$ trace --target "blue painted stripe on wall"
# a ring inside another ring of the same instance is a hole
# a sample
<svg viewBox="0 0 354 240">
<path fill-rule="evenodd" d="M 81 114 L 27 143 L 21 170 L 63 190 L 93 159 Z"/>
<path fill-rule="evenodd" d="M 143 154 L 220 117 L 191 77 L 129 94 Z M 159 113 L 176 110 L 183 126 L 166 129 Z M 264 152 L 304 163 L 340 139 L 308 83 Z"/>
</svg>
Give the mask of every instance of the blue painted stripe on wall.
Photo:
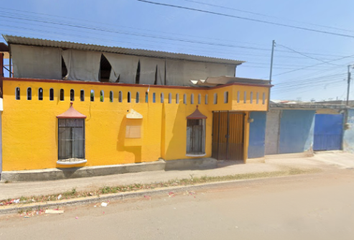
<svg viewBox="0 0 354 240">
<path fill-rule="evenodd" d="M 280 127 L 279 149 L 279 153 L 298 153 L 303 152 L 308 150 L 312 147 L 313 143 L 314 135 L 314 128 L 315 110 L 283 110 L 281 114 Z"/>
<path fill-rule="evenodd" d="M 265 140 L 266 118 L 266 112 L 251 112 L 250 114 L 250 118 L 254 120 L 251 124 L 250 122 L 249 139 L 248 158 L 255 158 L 264 157 L 265 153 Z"/>
</svg>

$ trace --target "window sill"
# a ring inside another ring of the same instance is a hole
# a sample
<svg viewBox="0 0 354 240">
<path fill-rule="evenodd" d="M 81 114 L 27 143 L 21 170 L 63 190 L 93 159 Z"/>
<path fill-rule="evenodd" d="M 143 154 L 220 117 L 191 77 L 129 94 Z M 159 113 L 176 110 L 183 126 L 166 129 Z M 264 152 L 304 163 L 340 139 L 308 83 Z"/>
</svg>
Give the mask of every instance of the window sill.
<svg viewBox="0 0 354 240">
<path fill-rule="evenodd" d="M 202 154 L 186 154 L 187 157 L 202 157 L 206 155 L 206 153 Z"/>
<path fill-rule="evenodd" d="M 59 165 L 73 165 L 85 163 L 88 161 L 85 159 L 81 159 L 73 160 L 65 159 L 63 160 L 58 160 L 56 163 Z"/>
</svg>

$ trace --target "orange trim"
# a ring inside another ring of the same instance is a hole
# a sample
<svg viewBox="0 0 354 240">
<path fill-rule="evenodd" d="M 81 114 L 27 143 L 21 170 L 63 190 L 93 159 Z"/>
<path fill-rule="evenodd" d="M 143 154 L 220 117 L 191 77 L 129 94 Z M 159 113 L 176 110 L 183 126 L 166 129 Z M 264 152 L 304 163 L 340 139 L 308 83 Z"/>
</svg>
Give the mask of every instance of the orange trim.
<svg viewBox="0 0 354 240">
<path fill-rule="evenodd" d="M 86 116 L 82 114 L 76 110 L 75 110 L 73 106 L 73 102 L 70 103 L 70 108 L 65 112 L 55 117 L 60 118 L 73 118 L 78 119 L 76 118 L 85 119 L 86 117 Z"/>
<path fill-rule="evenodd" d="M 194 89 L 192 90 L 201 89 L 206 90 L 220 88 L 229 86 L 234 85 L 250 86 L 265 87 L 269 88 L 273 86 L 274 85 L 260 85 L 256 84 L 236 83 L 224 84 L 224 85 L 212 87 L 196 87 L 174 86 L 158 85 L 138 84 L 133 84 L 117 83 L 95 82 L 78 81 L 74 80 L 60 80 L 40 79 L 18 78 L 3 78 L 3 80 L 10 81 L 34 82 L 40 82 L 55 83 L 76 84 L 82 84 L 99 85 L 114 86 L 141 87 L 160 88 L 181 89 Z"/>
</svg>

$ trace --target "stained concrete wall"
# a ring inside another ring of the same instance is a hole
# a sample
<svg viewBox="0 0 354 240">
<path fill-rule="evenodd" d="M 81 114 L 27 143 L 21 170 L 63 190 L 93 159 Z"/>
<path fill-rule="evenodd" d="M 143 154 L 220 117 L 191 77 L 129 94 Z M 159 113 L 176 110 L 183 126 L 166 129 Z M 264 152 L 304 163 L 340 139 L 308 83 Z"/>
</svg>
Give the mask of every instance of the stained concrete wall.
<svg viewBox="0 0 354 240">
<path fill-rule="evenodd" d="M 250 118 L 254 120 L 251 124 L 250 122 L 249 139 L 248 158 L 257 158 L 264 157 L 265 153 L 265 137 L 266 121 L 266 117 L 267 113 L 265 112 L 251 112 L 250 114 Z"/>
<path fill-rule="evenodd" d="M 272 109 L 267 113 L 266 120 L 266 125 L 265 146 L 265 154 L 268 155 L 273 154 L 277 154 L 278 152 L 279 137 L 280 117 L 280 110 L 278 109 Z"/>
<path fill-rule="evenodd" d="M 347 122 L 345 125 L 344 129 L 345 129 L 343 137 L 343 150 L 346 151 L 354 153 L 354 109 L 348 109 L 347 114 Z"/>
<path fill-rule="evenodd" d="M 298 153 L 307 151 L 311 149 L 313 145 L 314 134 L 314 130 L 315 110 L 282 110 L 280 121 L 280 126 L 279 149 L 279 153 Z"/>
</svg>

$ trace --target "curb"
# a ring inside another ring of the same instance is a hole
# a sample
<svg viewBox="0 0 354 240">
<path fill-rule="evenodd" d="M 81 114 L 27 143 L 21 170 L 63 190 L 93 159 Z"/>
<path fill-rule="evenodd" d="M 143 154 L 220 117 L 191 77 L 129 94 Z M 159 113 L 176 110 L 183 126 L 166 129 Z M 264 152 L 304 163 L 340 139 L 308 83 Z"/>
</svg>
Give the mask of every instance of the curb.
<svg viewBox="0 0 354 240">
<path fill-rule="evenodd" d="M 187 191 L 191 191 L 203 189 L 214 189 L 220 187 L 225 187 L 243 183 L 254 182 L 262 180 L 270 180 L 293 177 L 302 177 L 303 173 L 298 175 L 292 175 L 273 177 L 261 178 L 247 179 L 233 180 L 227 181 L 206 183 L 186 186 L 167 187 L 158 189 L 137 191 L 135 192 L 128 192 L 109 194 L 105 194 L 102 196 L 96 196 L 81 198 L 54 201 L 38 203 L 34 203 L 23 205 L 10 206 L 0 207 L 0 214 L 5 214 L 16 213 L 20 211 L 25 211 L 30 209 L 55 207 L 66 206 L 82 205 L 91 203 L 95 203 L 103 201 L 112 200 L 121 200 L 142 197 L 145 195 L 154 196 L 162 194 L 167 194 L 172 191 L 176 193 Z M 313 175 L 311 174 L 305 174 L 308 175 Z"/>
<path fill-rule="evenodd" d="M 0 207 L 0 214 L 16 213 L 21 210 L 25 211 L 30 209 L 55 207 L 66 206 L 82 205 L 90 203 L 96 203 L 101 201 L 114 200 L 121 200 L 134 198 L 141 197 L 145 195 L 154 196 L 165 193 L 167 194 L 172 191 L 176 193 L 201 189 L 211 189 L 215 188 L 229 186 L 240 183 L 262 180 L 269 179 L 289 177 L 287 176 L 281 176 L 283 177 L 264 178 L 246 179 L 217 182 L 207 183 L 194 185 L 184 186 L 171 187 L 149 190 L 140 191 L 132 192 L 127 192 L 111 194 L 105 194 L 101 197 L 96 196 L 66 200 L 62 200 L 38 203 L 33 203 L 24 205 L 10 206 Z"/>
</svg>

